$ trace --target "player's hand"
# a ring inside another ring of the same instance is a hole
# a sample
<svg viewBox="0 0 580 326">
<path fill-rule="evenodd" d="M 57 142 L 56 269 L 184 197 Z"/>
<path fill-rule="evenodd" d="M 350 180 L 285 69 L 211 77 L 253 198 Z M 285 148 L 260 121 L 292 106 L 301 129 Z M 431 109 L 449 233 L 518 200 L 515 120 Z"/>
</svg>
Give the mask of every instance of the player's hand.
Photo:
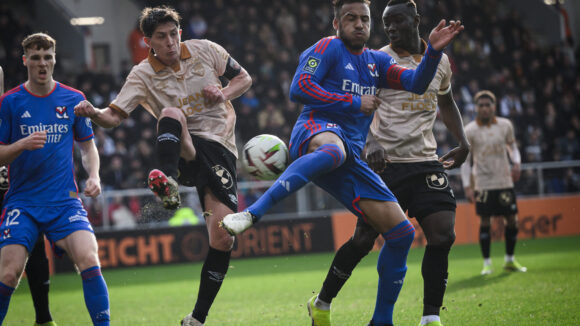
<svg viewBox="0 0 580 326">
<path fill-rule="evenodd" d="M 467 199 L 469 203 L 474 203 L 475 201 L 473 189 L 470 187 L 465 187 L 464 190 L 466 198 Z"/>
<path fill-rule="evenodd" d="M 448 26 L 445 26 L 446 22 L 443 18 L 439 23 L 431 32 L 429 37 L 429 41 L 432 47 L 436 50 L 441 50 L 445 48 L 464 28 L 464 27 L 459 20 L 457 21 L 451 20 Z"/>
<path fill-rule="evenodd" d="M 511 171 L 511 174 L 513 182 L 517 182 L 520 178 L 521 174 L 521 169 L 520 164 L 513 164 Z"/>
<path fill-rule="evenodd" d="M 376 140 L 372 140 L 367 143 L 366 148 L 366 154 L 365 159 L 369 166 L 374 172 L 378 173 L 382 173 L 386 167 L 388 161 L 385 157 L 384 149 Z"/>
<path fill-rule="evenodd" d="M 214 85 L 207 85 L 202 91 L 202 92 L 204 96 L 204 103 L 206 107 L 210 107 L 226 101 L 226 97 L 218 87 Z"/>
<path fill-rule="evenodd" d="M 445 169 L 451 169 L 459 167 L 463 164 L 467 157 L 470 151 L 468 146 L 464 145 L 461 145 L 455 148 L 454 148 L 446 154 L 442 156 L 439 160 L 442 164 Z"/>
<path fill-rule="evenodd" d="M 88 101 L 84 100 L 80 102 L 74 107 L 74 112 L 76 116 L 80 116 L 84 117 L 93 118 L 97 113 L 97 111 L 92 104 Z"/>
<path fill-rule="evenodd" d="M 22 145 L 24 150 L 28 150 L 30 151 L 43 148 L 47 140 L 47 133 L 44 129 L 44 131 L 41 131 L 35 132 L 24 138 L 18 141 Z"/>
<path fill-rule="evenodd" d="M 376 96 L 366 94 L 368 95 L 362 95 L 361 98 L 361 105 L 360 110 L 366 115 L 370 115 L 377 109 L 380 104 L 380 100 Z"/>
<path fill-rule="evenodd" d="M 93 178 L 89 177 L 86 182 L 84 193 L 85 196 L 90 197 L 96 197 L 101 194 L 101 190 L 100 179 L 95 177 Z"/>
</svg>

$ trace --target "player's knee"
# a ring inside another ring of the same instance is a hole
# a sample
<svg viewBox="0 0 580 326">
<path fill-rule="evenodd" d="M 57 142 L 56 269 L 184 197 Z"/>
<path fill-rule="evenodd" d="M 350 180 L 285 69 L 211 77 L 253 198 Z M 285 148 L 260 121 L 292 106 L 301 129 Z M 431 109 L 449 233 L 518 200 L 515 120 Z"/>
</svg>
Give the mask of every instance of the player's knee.
<svg viewBox="0 0 580 326">
<path fill-rule="evenodd" d="M 427 241 L 428 245 L 442 247 L 447 247 L 449 248 L 453 245 L 454 241 L 455 243 L 456 235 L 453 229 L 449 230 L 441 230 L 436 234 L 434 234 L 429 237 L 427 237 Z"/>
<path fill-rule="evenodd" d="M 166 117 L 172 118 L 177 120 L 180 121 L 184 119 L 184 115 L 180 109 L 176 107 L 165 107 L 167 108 L 163 108 L 160 114 L 159 119 Z"/>
<path fill-rule="evenodd" d="M 211 238 L 209 242 L 210 242 L 210 246 L 215 249 L 222 251 L 228 251 L 232 250 L 234 243 L 234 237 L 229 235 L 230 234 L 221 234 L 219 235 Z"/>
<path fill-rule="evenodd" d="M 352 239 L 353 244 L 360 252 L 364 252 L 368 253 L 373 247 L 376 239 L 378 235 L 373 229 L 361 232 L 356 232 Z"/>
<path fill-rule="evenodd" d="M 407 226 L 396 234 L 392 236 L 386 235 L 388 236 L 382 235 L 385 239 L 385 244 L 392 248 L 407 250 L 411 247 L 415 234 L 415 229 L 409 221 Z"/>
<path fill-rule="evenodd" d="M 77 261 L 75 261 L 75 265 L 77 266 L 78 270 L 83 271 L 94 266 L 99 266 L 99 260 L 97 254 L 90 252 L 92 253 L 87 253 L 77 258 Z"/>
<path fill-rule="evenodd" d="M 0 281 L 6 285 L 11 287 L 16 288 L 23 273 L 23 269 L 14 268 L 10 268 L 8 267 L 3 270 L 0 277 L 1 277 Z"/>
</svg>

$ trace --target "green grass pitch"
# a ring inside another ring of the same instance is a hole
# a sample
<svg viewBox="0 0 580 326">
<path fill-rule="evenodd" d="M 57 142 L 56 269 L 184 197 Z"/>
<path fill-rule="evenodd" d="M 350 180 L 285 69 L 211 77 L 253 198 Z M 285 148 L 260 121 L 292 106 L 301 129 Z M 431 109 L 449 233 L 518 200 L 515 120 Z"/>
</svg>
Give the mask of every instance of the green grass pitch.
<svg viewBox="0 0 580 326">
<path fill-rule="evenodd" d="M 504 251 L 504 242 L 492 243 L 493 274 L 485 277 L 479 275 L 482 265 L 479 248 L 475 245 L 456 246 L 451 250 L 448 287 L 441 316 L 445 326 L 532 325 L 580 325 L 580 237 L 520 240 L 515 253 L 519 261 L 528 268 L 528 273 L 504 273 L 501 269 Z M 305 303 L 320 287 L 333 256 L 329 253 L 257 259 L 233 260 L 227 277 L 208 317 L 205 325 L 310 325 Z M 103 271 L 108 283 L 111 301 L 112 325 L 179 325 L 180 319 L 192 309 L 195 302 L 201 263 Z M 375 266 L 377 255 L 375 251 L 362 261 L 333 304 L 333 326 L 366 325 L 373 313 L 377 281 Z M 80 277 L 74 273 L 53 276 L 50 295 L 52 313 L 59 326 L 91 325 L 84 303 Z M 422 280 L 420 270 L 423 248 L 410 251 L 408 262 L 408 271 L 404 286 L 395 308 L 395 325 L 418 325 L 422 309 Z M 14 294 L 4 326 L 34 325 L 34 313 L 26 280 Z"/>
</svg>

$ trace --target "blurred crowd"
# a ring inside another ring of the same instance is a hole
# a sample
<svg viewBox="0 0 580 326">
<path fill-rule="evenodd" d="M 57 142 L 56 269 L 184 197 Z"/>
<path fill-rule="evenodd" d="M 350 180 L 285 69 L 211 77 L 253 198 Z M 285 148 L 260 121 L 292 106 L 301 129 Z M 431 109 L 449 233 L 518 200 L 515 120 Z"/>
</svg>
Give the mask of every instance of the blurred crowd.
<svg viewBox="0 0 580 326">
<path fill-rule="evenodd" d="M 472 97 L 479 89 L 491 89 L 498 97 L 497 114 L 513 120 L 523 162 L 559 161 L 580 159 L 580 94 L 579 53 L 574 51 L 574 42 L 570 37 L 553 47 L 543 47 L 525 25 L 519 14 L 502 1 L 451 0 L 441 1 L 415 0 L 422 15 L 420 30 L 425 38 L 440 19 L 460 19 L 467 29 L 446 50 L 453 65 L 453 94 L 466 123 L 475 117 Z M 294 1 L 275 0 L 153 1 L 140 1 L 145 5 L 171 4 L 182 14 L 183 39 L 206 38 L 222 45 L 252 75 L 253 87 L 233 103 L 237 113 L 236 134 L 239 148 L 253 136 L 262 133 L 275 134 L 287 142 L 293 125 L 301 108 L 289 100 L 288 91 L 301 52 L 321 38 L 335 33 L 332 27 L 333 11 L 329 1 L 298 0 Z M 108 130 L 95 127 L 95 137 L 102 161 L 101 176 L 105 189 L 144 188 L 147 172 L 154 166 L 155 120 L 143 110 L 136 110 L 120 127 Z M 20 42 L 25 35 L 35 31 L 32 16 L 16 15 L 6 5 L 0 5 L 0 64 L 5 70 L 7 90 L 26 80 L 26 71 L 22 65 Z M 81 90 L 96 107 L 104 107 L 114 99 L 133 63 L 123 61 L 121 74 L 115 75 L 108 71 L 65 71 L 57 64 L 56 79 Z M 556 171 L 544 186 L 547 192 L 574 192 L 580 190 L 580 177 L 575 169 Z M 379 48 L 388 43 L 381 22 L 382 11 L 388 1 L 373 0 L 371 7 L 374 24 L 368 48 Z M 437 121 L 435 131 L 441 156 L 457 144 L 441 121 Z M 537 179 L 532 171 L 527 171 L 516 188 L 520 193 L 537 193 Z M 134 30 L 127 38 L 132 60 L 136 61 L 145 54 L 139 40 L 139 30 Z M 459 180 L 452 177 L 452 184 L 460 198 L 462 192 Z M 81 180 L 85 177 L 79 164 L 77 169 Z M 243 207 L 245 198 L 255 195 L 241 193 Z M 239 180 L 251 180 L 240 172 Z"/>
</svg>

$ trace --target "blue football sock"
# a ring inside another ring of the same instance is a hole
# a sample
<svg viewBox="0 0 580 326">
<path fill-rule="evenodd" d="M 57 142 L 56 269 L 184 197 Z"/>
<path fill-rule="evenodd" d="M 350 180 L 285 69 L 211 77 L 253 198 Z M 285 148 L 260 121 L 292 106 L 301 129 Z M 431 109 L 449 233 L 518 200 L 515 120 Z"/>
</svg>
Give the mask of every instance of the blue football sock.
<svg viewBox="0 0 580 326">
<path fill-rule="evenodd" d="M 393 324 L 393 311 L 396 300 L 402 287 L 407 268 L 406 263 L 408 253 L 414 238 L 415 230 L 412 224 L 407 219 L 387 232 L 382 234 L 385 240 L 385 242 L 380 252 L 377 265 L 379 279 L 376 303 L 374 314 L 372 319 L 375 326 Z"/>
<path fill-rule="evenodd" d="M 324 144 L 313 152 L 302 156 L 297 159 L 291 164 L 287 168 L 271 187 L 253 204 L 247 210 L 259 219 L 264 215 L 269 208 L 286 197 L 290 194 L 296 191 L 318 176 L 331 171 L 343 164 L 346 158 L 338 145 L 332 144 Z"/>
<path fill-rule="evenodd" d="M 109 299 L 107 287 L 99 266 L 95 266 L 85 270 L 81 273 L 85 302 L 93 323 L 93 325 L 100 326 L 110 326 L 110 320 Z"/>
<path fill-rule="evenodd" d="M 5 317 L 6 316 L 10 301 L 12 293 L 14 292 L 15 288 L 13 288 L 1 282 L 0 283 L 0 325 L 2 324 Z"/>
</svg>

